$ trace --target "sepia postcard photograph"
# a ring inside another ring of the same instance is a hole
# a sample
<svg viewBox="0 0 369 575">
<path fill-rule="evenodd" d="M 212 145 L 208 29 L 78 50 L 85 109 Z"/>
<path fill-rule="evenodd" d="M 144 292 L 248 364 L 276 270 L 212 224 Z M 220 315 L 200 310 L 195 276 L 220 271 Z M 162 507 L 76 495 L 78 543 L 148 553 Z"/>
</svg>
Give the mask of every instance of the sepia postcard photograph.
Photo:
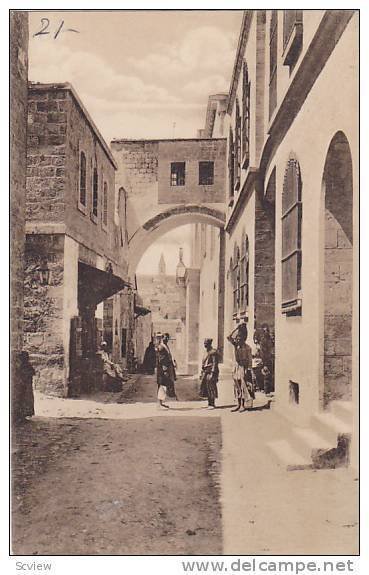
<svg viewBox="0 0 369 575">
<path fill-rule="evenodd" d="M 10 557 L 31 557 L 9 572 L 40 570 L 34 556 L 175 556 L 178 573 L 224 572 L 353 572 L 351 556 L 359 556 L 359 9 L 157 9 L 9 10 L 10 154 Z M 286 570 L 272 556 L 316 556 Z M 190 556 L 224 556 L 224 563 L 198 562 Z"/>
</svg>

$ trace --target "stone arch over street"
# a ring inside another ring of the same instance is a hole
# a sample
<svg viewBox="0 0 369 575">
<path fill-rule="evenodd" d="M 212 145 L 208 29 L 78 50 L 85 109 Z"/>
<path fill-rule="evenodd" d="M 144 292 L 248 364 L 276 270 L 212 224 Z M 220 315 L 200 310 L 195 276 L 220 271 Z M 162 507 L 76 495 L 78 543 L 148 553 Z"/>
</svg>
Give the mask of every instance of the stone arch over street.
<svg viewBox="0 0 369 575">
<path fill-rule="evenodd" d="M 208 225 L 212 225 L 220 229 L 224 229 L 225 219 L 225 213 L 215 208 L 210 208 L 206 206 L 185 204 L 187 205 L 176 206 L 163 211 L 147 221 L 138 229 L 129 240 L 129 273 L 130 277 L 134 276 L 137 266 L 144 253 L 150 246 L 154 242 L 166 233 L 172 230 L 183 225 L 197 223 Z"/>
<path fill-rule="evenodd" d="M 353 256 L 353 172 L 350 145 L 344 133 L 340 131 L 333 136 L 328 149 L 324 169 L 322 187 L 324 203 L 324 329 L 322 367 L 323 374 L 322 397 L 324 406 L 337 399 L 351 400 L 352 390 L 352 354 Z"/>
</svg>

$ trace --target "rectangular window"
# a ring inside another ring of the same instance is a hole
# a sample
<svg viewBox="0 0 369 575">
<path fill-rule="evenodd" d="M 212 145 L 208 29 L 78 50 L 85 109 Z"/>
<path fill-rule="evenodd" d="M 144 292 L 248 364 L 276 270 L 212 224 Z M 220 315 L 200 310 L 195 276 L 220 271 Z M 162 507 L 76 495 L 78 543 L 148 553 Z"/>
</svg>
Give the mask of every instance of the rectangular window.
<svg viewBox="0 0 369 575">
<path fill-rule="evenodd" d="M 92 212 L 93 216 L 98 217 L 98 172 L 96 166 L 93 171 L 93 193 Z"/>
<path fill-rule="evenodd" d="M 171 164 L 171 176 L 170 183 L 171 181 L 171 186 L 184 186 L 185 184 L 185 162 L 174 162 L 172 163 Z"/>
<path fill-rule="evenodd" d="M 283 45 L 284 55 L 283 64 L 290 67 L 290 73 L 293 68 L 301 52 L 303 37 L 303 10 L 284 10 L 283 27 Z"/>
<path fill-rule="evenodd" d="M 86 156 L 84 152 L 80 152 L 80 160 L 79 183 L 79 202 L 82 206 L 86 207 L 86 177 L 87 173 Z"/>
<path fill-rule="evenodd" d="M 213 185 L 214 181 L 214 162 L 210 161 L 200 161 L 199 164 L 199 185 Z"/>
</svg>

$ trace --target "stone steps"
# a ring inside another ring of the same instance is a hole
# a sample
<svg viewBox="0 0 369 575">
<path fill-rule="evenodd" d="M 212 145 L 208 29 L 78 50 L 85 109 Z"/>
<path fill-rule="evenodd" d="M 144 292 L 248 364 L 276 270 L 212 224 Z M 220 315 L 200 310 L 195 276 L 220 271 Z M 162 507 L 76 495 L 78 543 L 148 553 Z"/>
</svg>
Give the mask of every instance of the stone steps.
<svg viewBox="0 0 369 575">
<path fill-rule="evenodd" d="M 271 452 L 276 458 L 278 462 L 288 470 L 293 470 L 313 468 L 335 468 L 340 466 L 347 465 L 349 447 L 352 430 L 353 406 L 351 402 L 344 402 L 334 401 L 330 407 L 329 411 L 312 415 L 310 427 L 303 428 L 299 427 L 291 427 L 290 432 L 287 438 L 273 441 L 267 444 Z"/>
<path fill-rule="evenodd" d="M 301 454 L 291 447 L 289 441 L 283 439 L 281 440 L 277 440 L 267 443 L 269 449 L 277 464 L 284 467 L 290 471 L 298 470 L 302 470 L 312 468 L 312 461 L 308 458 L 302 456 Z"/>
</svg>

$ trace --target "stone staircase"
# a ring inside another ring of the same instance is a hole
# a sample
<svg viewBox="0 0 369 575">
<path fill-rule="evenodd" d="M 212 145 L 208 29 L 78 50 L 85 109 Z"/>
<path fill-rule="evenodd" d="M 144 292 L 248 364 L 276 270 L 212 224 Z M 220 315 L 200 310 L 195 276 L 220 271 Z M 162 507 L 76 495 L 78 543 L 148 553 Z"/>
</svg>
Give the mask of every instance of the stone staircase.
<svg viewBox="0 0 369 575">
<path fill-rule="evenodd" d="M 310 427 L 292 427 L 288 438 L 275 440 L 267 444 L 271 453 L 279 464 L 283 466 L 288 470 L 316 469 L 325 468 L 334 468 L 348 465 L 349 459 L 349 451 L 353 422 L 353 403 L 346 401 L 332 401 L 329 411 L 319 413 L 312 416 Z"/>
</svg>

